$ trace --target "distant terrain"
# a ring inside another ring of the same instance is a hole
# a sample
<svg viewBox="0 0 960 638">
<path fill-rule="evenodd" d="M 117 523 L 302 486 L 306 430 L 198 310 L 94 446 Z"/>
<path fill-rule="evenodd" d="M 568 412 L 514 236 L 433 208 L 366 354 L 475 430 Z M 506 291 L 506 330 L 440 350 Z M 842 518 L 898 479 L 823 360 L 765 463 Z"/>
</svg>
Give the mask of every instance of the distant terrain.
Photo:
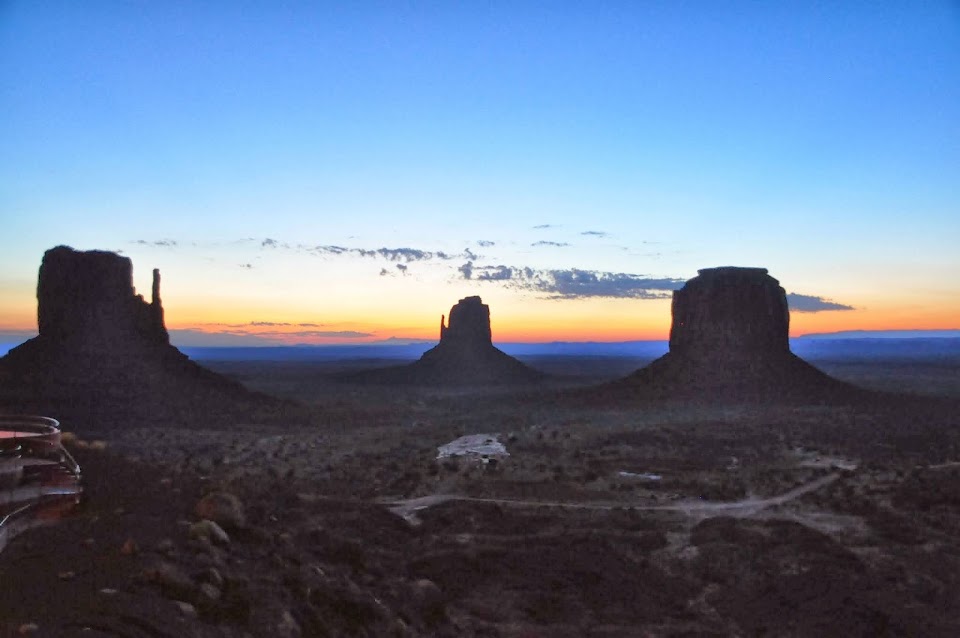
<svg viewBox="0 0 960 638">
<path fill-rule="evenodd" d="M 960 357 L 960 330 L 937 331 L 850 331 L 806 335 L 790 339 L 791 347 L 799 356 L 816 355 L 844 357 L 857 356 L 868 357 L 885 355 L 896 352 L 907 356 L 941 354 Z M 425 340 L 417 342 L 380 342 L 369 344 L 265 346 L 179 346 L 180 350 L 192 358 L 203 360 L 257 360 L 292 361 L 354 359 L 415 360 L 435 345 L 435 341 Z M 667 340 L 617 342 L 586 342 L 508 343 L 494 342 L 495 346 L 511 356 L 548 356 L 553 355 L 631 357 L 653 359 L 668 351 Z M 0 334 L 0 357 L 24 340 L 11 338 L 3 339 L 4 335 Z M 171 331 L 171 342 L 177 347 L 176 331 Z"/>
<path fill-rule="evenodd" d="M 235 347 L 185 347 L 180 350 L 195 360 L 333 361 L 354 359 L 415 360 L 432 346 L 432 342 L 421 344 L 395 345 L 362 345 Z M 960 357 L 960 337 L 911 337 L 810 339 L 802 337 L 791 339 L 791 348 L 798 356 L 827 358 L 944 357 Z M 517 357 L 540 357 L 557 356 L 634 358 L 648 360 L 656 358 L 667 352 L 668 345 L 665 341 L 516 343 L 494 343 L 497 347 L 509 355 Z"/>
</svg>

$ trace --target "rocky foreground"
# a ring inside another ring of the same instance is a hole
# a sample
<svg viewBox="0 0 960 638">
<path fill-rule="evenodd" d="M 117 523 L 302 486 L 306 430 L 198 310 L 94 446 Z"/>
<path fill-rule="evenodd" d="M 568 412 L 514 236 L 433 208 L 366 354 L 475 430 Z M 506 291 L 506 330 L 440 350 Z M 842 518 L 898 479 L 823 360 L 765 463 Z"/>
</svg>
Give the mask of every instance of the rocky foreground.
<svg viewBox="0 0 960 638">
<path fill-rule="evenodd" d="M 807 409 L 689 419 L 692 414 L 660 412 L 642 424 L 626 413 L 583 425 L 585 413 L 521 418 L 510 410 L 456 426 L 430 424 L 458 413 L 454 406 L 437 404 L 398 413 L 397 422 L 369 428 L 261 430 L 254 428 L 130 432 L 102 445 L 81 440 L 70 445 L 85 471 L 87 500 L 73 519 L 20 536 L 0 557 L 0 633 L 43 636 L 384 636 L 883 635 L 956 636 L 960 564 L 958 541 L 960 469 L 947 458 L 958 453 L 956 438 L 923 425 L 903 427 L 905 415 Z M 507 422 L 513 413 L 518 427 L 502 436 L 507 456 L 437 459 L 437 444 L 480 422 Z M 461 495 L 418 510 L 413 522 L 389 511 L 398 500 L 432 494 Z M 835 451 L 831 456 L 810 450 L 817 440 Z"/>
</svg>

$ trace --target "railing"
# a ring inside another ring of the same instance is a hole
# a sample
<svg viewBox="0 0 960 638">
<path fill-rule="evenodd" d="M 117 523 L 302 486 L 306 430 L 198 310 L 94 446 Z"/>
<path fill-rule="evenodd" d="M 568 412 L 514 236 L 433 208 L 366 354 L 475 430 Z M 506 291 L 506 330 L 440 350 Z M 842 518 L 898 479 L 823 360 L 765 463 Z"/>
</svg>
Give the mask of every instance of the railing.
<svg viewBox="0 0 960 638">
<path fill-rule="evenodd" d="M 75 507 L 82 493 L 80 466 L 62 445 L 59 422 L 52 418 L 36 416 L 0 415 L 0 552 L 15 535 L 35 526 L 59 520 Z"/>
</svg>

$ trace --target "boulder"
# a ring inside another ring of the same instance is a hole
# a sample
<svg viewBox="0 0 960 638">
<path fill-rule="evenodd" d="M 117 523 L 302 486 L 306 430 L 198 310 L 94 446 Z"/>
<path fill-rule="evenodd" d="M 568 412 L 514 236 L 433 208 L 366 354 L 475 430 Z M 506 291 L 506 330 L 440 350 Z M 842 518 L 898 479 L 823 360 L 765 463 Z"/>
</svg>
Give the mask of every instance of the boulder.
<svg viewBox="0 0 960 638">
<path fill-rule="evenodd" d="M 193 512 L 201 519 L 208 519 L 227 529 L 237 529 L 245 526 L 246 520 L 243 506 L 239 498 L 232 494 L 225 492 L 211 492 L 198 501 Z"/>
</svg>

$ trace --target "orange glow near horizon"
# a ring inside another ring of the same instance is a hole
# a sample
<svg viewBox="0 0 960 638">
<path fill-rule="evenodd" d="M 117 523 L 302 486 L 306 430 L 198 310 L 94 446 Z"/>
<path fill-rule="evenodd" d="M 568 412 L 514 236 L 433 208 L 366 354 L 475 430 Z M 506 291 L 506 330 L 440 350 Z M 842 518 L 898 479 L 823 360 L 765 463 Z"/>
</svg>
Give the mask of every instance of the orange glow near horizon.
<svg viewBox="0 0 960 638">
<path fill-rule="evenodd" d="M 164 299 L 166 323 L 169 330 L 187 330 L 214 335 L 230 334 L 240 338 L 269 339 L 277 343 L 348 344 L 380 341 L 392 338 L 438 340 L 441 314 L 447 314 L 451 304 L 444 295 L 444 302 L 418 298 L 403 310 L 385 314 L 378 305 L 391 305 L 380 299 L 364 299 L 362 304 L 321 313 L 308 306 L 268 306 L 249 299 Z M 503 343 L 518 342 L 586 341 L 609 342 L 644 340 L 667 340 L 670 328 L 670 300 L 596 299 L 570 302 L 538 299 L 519 299 L 492 294 L 483 298 L 491 306 L 491 322 L 494 341 Z M 854 330 L 950 330 L 959 328 L 960 302 L 933 307 L 919 303 L 867 300 L 860 300 L 855 311 L 791 312 L 791 336 Z M 29 303 L 16 303 L 6 307 L 0 326 L 0 331 L 19 332 L 36 331 L 36 302 L 32 298 Z"/>
<path fill-rule="evenodd" d="M 535 315 L 505 316 L 500 319 L 492 318 L 493 341 L 505 343 L 518 342 L 588 341 L 605 342 L 664 340 L 669 338 L 670 322 L 668 313 L 660 317 L 646 317 L 642 320 L 586 320 L 577 316 Z M 957 329 L 956 314 L 949 312 L 908 313 L 907 312 L 853 311 L 807 313 L 791 312 L 791 338 L 808 334 L 858 330 L 942 330 Z M 407 321 L 395 323 L 363 323 L 346 319 L 323 324 L 325 328 L 334 331 L 352 331 L 366 333 L 371 336 L 347 338 L 340 337 L 304 338 L 298 336 L 296 327 L 264 327 L 250 326 L 242 329 L 246 334 L 268 336 L 290 343 L 360 343 L 395 338 L 437 340 L 439 336 L 439 314 L 423 322 Z M 170 329 L 190 329 L 210 333 L 231 332 L 229 320 L 200 324 L 167 322 Z"/>
</svg>

